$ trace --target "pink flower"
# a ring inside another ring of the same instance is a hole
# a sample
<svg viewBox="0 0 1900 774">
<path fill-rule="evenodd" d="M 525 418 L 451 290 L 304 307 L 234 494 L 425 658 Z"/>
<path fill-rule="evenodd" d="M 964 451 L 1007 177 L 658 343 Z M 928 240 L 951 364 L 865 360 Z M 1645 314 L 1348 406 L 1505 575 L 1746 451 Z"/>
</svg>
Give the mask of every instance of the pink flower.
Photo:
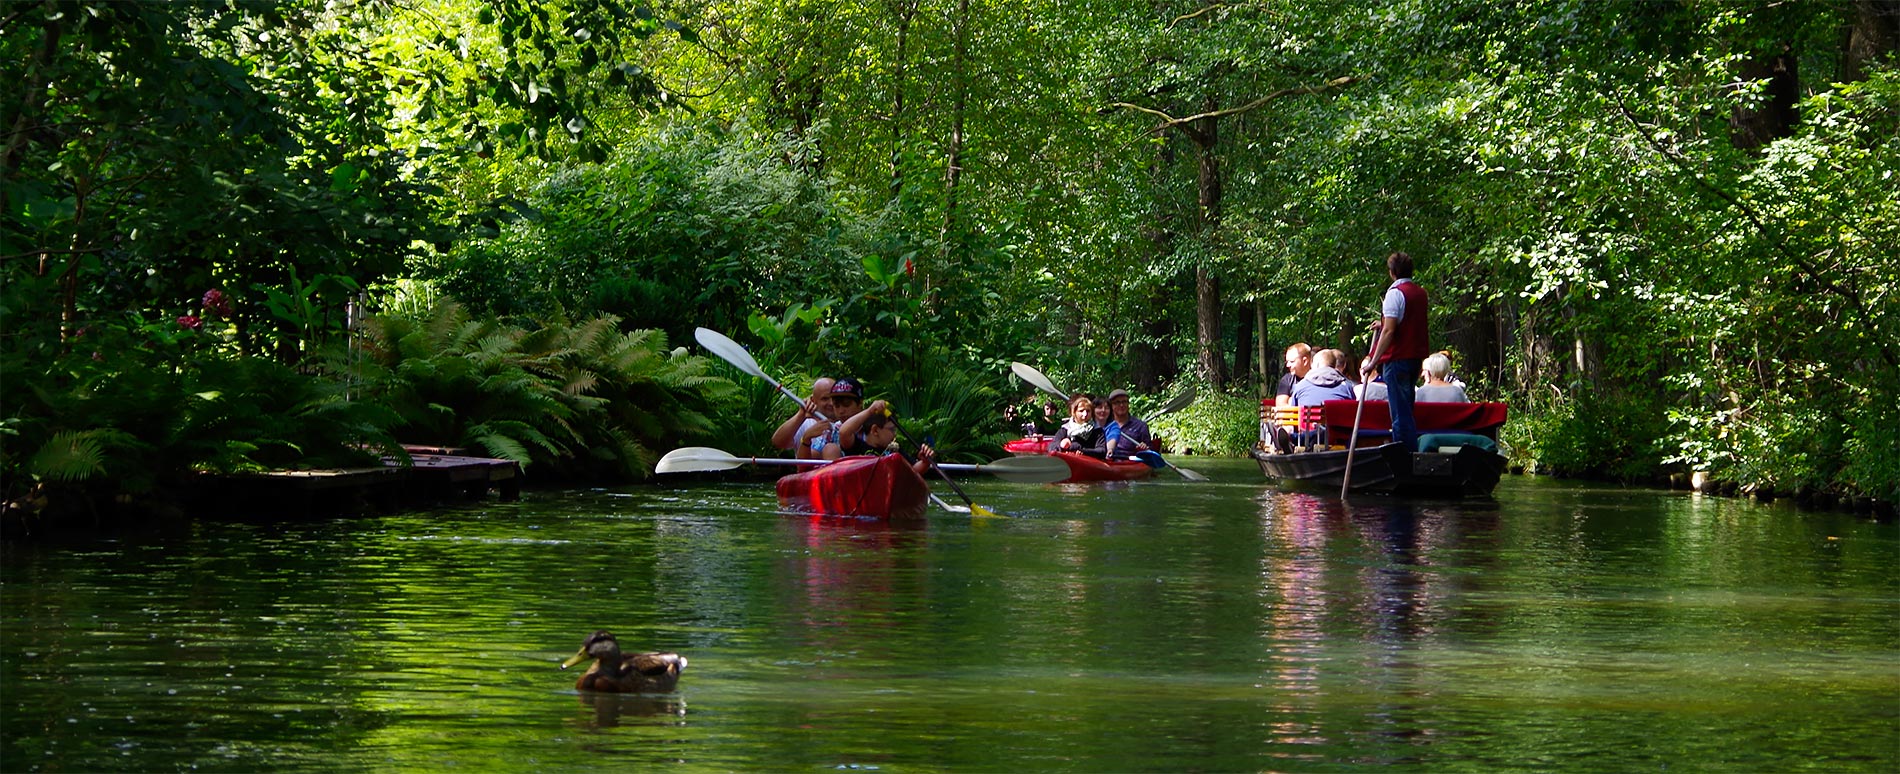
<svg viewBox="0 0 1900 774">
<path fill-rule="evenodd" d="M 202 300 L 202 308 L 220 317 L 228 317 L 231 313 L 231 305 L 229 297 L 220 290 L 216 289 L 210 289 L 204 294 Z"/>
<path fill-rule="evenodd" d="M 202 325 L 202 320 L 198 316 L 192 315 L 185 315 L 177 318 L 178 324 L 184 328 L 195 331 L 201 329 Z"/>
</svg>

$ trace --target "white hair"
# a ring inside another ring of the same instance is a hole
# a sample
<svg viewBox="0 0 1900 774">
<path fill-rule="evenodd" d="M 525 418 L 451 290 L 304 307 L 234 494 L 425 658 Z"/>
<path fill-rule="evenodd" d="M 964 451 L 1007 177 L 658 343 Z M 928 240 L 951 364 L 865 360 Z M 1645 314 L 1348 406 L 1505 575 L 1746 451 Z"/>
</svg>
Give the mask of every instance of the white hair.
<svg viewBox="0 0 1900 774">
<path fill-rule="evenodd" d="M 1423 362 L 1423 368 L 1426 372 L 1439 379 L 1444 379 L 1450 370 L 1450 361 L 1445 355 L 1436 353 L 1427 357 Z"/>
</svg>

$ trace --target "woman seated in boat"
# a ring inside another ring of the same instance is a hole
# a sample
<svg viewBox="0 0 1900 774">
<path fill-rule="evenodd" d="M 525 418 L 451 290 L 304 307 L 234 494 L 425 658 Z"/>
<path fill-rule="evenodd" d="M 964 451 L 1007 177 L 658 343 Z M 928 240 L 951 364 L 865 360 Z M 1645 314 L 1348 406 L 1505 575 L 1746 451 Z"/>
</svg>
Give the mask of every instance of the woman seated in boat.
<svg viewBox="0 0 1900 774">
<path fill-rule="evenodd" d="M 1360 373 L 1371 371 L 1374 375 L 1363 384 L 1355 386 L 1355 392 L 1363 401 L 1384 401 L 1387 397 L 1387 391 L 1382 375 L 1372 368 L 1372 363 L 1369 356 L 1361 360 Z"/>
<path fill-rule="evenodd" d="M 1106 454 L 1102 439 L 1105 427 L 1095 421 L 1097 402 L 1088 394 L 1077 394 L 1070 399 L 1070 419 L 1057 429 L 1050 446 L 1051 452 L 1074 452 L 1100 457 Z"/>
<path fill-rule="evenodd" d="M 1425 384 L 1416 390 L 1416 402 L 1459 403 L 1469 403 L 1469 399 L 1463 387 L 1448 380 L 1450 365 L 1449 358 L 1442 352 L 1427 357 L 1423 362 L 1423 372 L 1425 379 Z"/>
<path fill-rule="evenodd" d="M 864 455 L 879 456 L 897 452 L 895 423 L 890 416 L 887 401 L 876 400 L 862 411 L 842 421 L 836 437 L 826 444 L 823 458 L 834 460 L 850 455 Z M 920 447 L 912 463 L 912 469 L 921 476 L 928 471 L 934 459 L 934 452 L 927 444 Z"/>
<path fill-rule="evenodd" d="M 1125 390 L 1117 389 L 1110 393 L 1107 401 L 1112 416 L 1105 428 L 1104 439 L 1109 459 L 1126 459 L 1138 452 L 1149 450 L 1153 443 L 1152 433 L 1146 423 L 1132 415 L 1128 394 Z"/>
</svg>

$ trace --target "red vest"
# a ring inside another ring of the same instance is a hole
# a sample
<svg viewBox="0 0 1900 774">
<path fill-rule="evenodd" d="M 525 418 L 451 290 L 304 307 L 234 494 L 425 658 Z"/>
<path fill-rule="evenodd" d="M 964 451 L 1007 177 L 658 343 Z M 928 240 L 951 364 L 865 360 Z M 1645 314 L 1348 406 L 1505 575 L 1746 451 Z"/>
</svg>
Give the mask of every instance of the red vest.
<svg viewBox="0 0 1900 774">
<path fill-rule="evenodd" d="M 1410 281 L 1397 284 L 1396 288 L 1403 295 L 1405 302 L 1404 316 L 1397 324 L 1393 341 L 1381 358 L 1380 363 L 1395 360 L 1421 360 L 1429 355 L 1427 323 L 1428 317 L 1428 303 L 1426 293 L 1420 285 Z"/>
</svg>

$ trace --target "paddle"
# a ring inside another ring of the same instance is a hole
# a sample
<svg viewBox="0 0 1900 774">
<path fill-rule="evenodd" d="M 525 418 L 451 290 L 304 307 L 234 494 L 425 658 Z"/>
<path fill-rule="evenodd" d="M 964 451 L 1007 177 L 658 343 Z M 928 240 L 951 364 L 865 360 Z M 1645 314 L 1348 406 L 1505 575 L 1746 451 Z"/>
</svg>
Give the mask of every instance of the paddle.
<svg viewBox="0 0 1900 774">
<path fill-rule="evenodd" d="M 1362 368 L 1361 376 L 1364 381 L 1356 396 L 1355 414 L 1351 434 L 1347 440 L 1348 454 L 1342 480 L 1341 499 L 1346 499 L 1349 491 L 1354 459 L 1358 440 L 1357 435 L 1359 430 L 1365 402 L 1364 396 L 1370 384 L 1370 379 L 1366 378 Z M 1377 353 L 1378 331 L 1374 329 L 1369 351 Z"/>
<path fill-rule="evenodd" d="M 1133 456 L 1153 468 L 1165 467 L 1172 470 L 1186 479 L 1192 481 L 1208 481 L 1205 476 L 1197 472 L 1179 467 L 1168 461 L 1158 452 L 1151 450 L 1137 451 Z"/>
<path fill-rule="evenodd" d="M 701 327 L 695 329 L 695 338 L 706 349 L 745 373 L 765 380 L 785 396 L 801 407 L 805 405 L 806 400 L 801 398 L 765 373 L 745 348 L 729 338 L 715 331 Z M 820 419 L 830 419 L 821 415 Z"/>
<path fill-rule="evenodd" d="M 1066 403 L 1070 396 L 1066 393 L 1056 388 L 1051 380 L 1037 369 L 1019 362 L 1012 362 L 1010 367 L 1012 372 L 1026 382 L 1037 388 L 1063 399 Z"/>
<path fill-rule="evenodd" d="M 739 457 L 719 449 L 706 447 L 684 447 L 668 453 L 657 464 L 655 470 L 659 473 L 709 472 L 733 469 L 745 464 L 815 467 L 830 464 L 829 460 L 806 460 L 771 457 Z M 1014 483 L 1052 483 L 1068 478 L 1071 474 L 1069 467 L 1056 458 L 1039 457 L 1010 457 L 983 464 L 940 463 L 936 467 L 959 472 L 986 473 Z"/>
<path fill-rule="evenodd" d="M 967 505 L 971 513 L 979 516 L 996 517 L 1001 516 L 990 509 L 977 505 L 943 469 L 933 464 L 937 470 L 938 474 Z M 886 407 L 885 414 L 891 423 L 904 437 L 913 448 L 922 448 L 896 419 L 894 414 Z M 954 510 L 948 505 L 939 500 L 939 504 L 949 510 Z M 1062 466 L 1067 467 L 1066 462 Z"/>
</svg>

